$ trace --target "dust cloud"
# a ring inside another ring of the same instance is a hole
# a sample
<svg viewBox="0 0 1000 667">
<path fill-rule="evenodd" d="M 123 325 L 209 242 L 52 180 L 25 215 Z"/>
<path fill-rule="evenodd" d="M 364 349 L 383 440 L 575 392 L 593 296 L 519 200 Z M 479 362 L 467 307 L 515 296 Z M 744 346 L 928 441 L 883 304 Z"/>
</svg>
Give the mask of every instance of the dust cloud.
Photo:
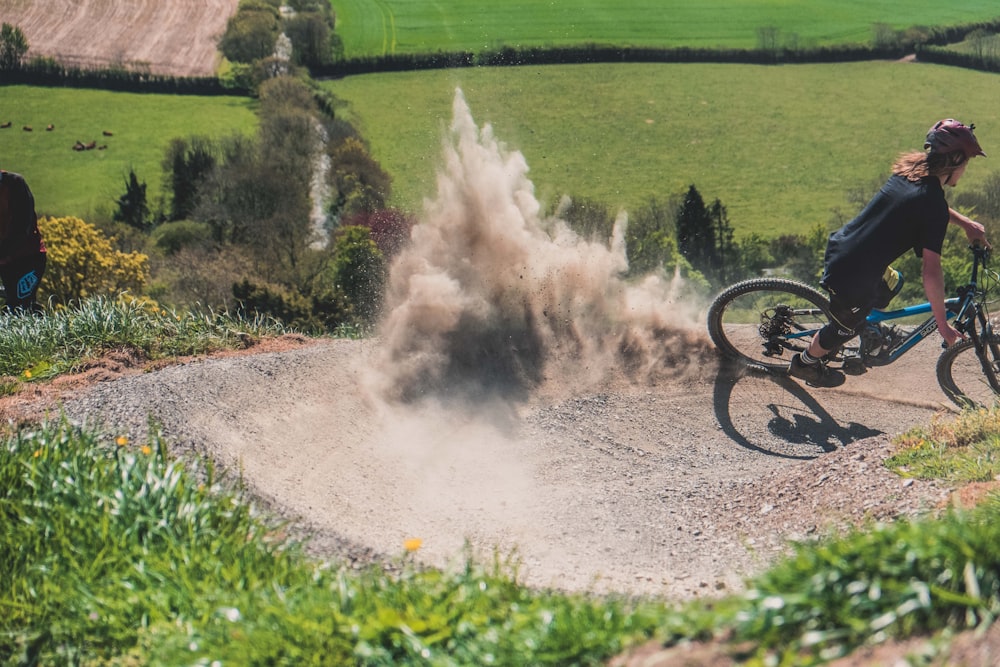
<svg viewBox="0 0 1000 667">
<path fill-rule="evenodd" d="M 421 538 L 420 561 L 441 566 L 461 559 L 464 552 L 487 558 L 493 550 L 517 554 L 530 569 L 530 580 L 541 585 L 589 586 L 609 555 L 580 548 L 598 532 L 614 535 L 611 548 L 624 559 L 638 549 L 657 562 L 664 557 L 646 530 L 634 532 L 641 545 L 623 539 L 611 518 L 595 520 L 594 488 L 612 488 L 629 475 L 600 471 L 582 462 L 589 450 L 578 446 L 580 424 L 574 415 L 563 420 L 559 406 L 578 397 L 639 387 L 642 396 L 687 394 L 674 385 L 652 393 L 649 384 L 684 382 L 711 372 L 713 356 L 698 308 L 684 296 L 684 282 L 664 275 L 628 280 L 624 236 L 627 218 L 620 214 L 611 237 L 599 243 L 579 237 L 558 215 L 546 215 L 530 181 L 525 156 L 504 147 L 488 124 L 478 128 L 460 89 L 454 99 L 452 124 L 445 138 L 436 195 L 428 200 L 408 245 L 393 262 L 377 346 L 361 364 L 365 397 L 349 421 L 362 421 L 371 428 L 353 439 L 363 450 L 355 483 L 338 484 L 364 497 L 338 514 L 359 522 L 357 540 L 390 553 L 410 538 Z M 591 417 L 599 430 L 614 432 L 613 417 Z M 351 465 L 337 463 L 338 479 L 353 474 Z"/>
<path fill-rule="evenodd" d="M 626 280 L 625 215 L 619 216 L 612 237 L 600 243 L 578 237 L 558 215 L 546 215 L 535 194 L 522 153 L 505 148 L 488 124 L 478 128 L 460 89 L 456 91 L 435 197 L 428 199 L 408 244 L 391 266 L 383 320 L 380 324 L 377 349 L 363 362 L 364 421 L 375 427 L 362 438 L 365 455 L 359 487 L 376 509 L 363 516 L 367 543 L 390 551 L 409 537 L 421 537 L 420 560 L 440 566 L 461 555 L 464 545 L 480 555 L 516 551 L 530 563 L 535 582 L 588 583 L 594 569 L 574 555 L 595 529 L 589 503 L 578 500 L 580 476 L 558 471 L 567 461 L 561 436 L 532 427 L 533 413 L 589 391 L 606 392 L 612 386 L 681 381 L 705 373 L 713 357 L 697 307 L 683 297 L 685 287 L 680 279 L 658 276 Z M 386 541 L 373 544 L 373 532 Z"/>
<path fill-rule="evenodd" d="M 522 398 L 553 377 L 576 386 L 604 381 L 613 374 L 637 383 L 684 376 L 689 369 L 701 366 L 710 355 L 696 307 L 683 299 L 684 283 L 677 277 L 651 275 L 640 281 L 624 279 L 628 267 L 623 239 L 628 216 L 620 214 L 612 237 L 602 244 L 578 237 L 558 215 L 546 216 L 535 194 L 524 156 L 500 143 L 489 124 L 478 128 L 460 88 L 453 101 L 453 119 L 444 146 L 444 158 L 434 198 L 426 201 L 422 218 L 413 230 L 410 243 L 392 265 L 380 337 L 384 348 L 378 364 L 377 392 L 386 399 L 407 401 L 440 394 L 477 400 L 486 397 Z"/>
</svg>

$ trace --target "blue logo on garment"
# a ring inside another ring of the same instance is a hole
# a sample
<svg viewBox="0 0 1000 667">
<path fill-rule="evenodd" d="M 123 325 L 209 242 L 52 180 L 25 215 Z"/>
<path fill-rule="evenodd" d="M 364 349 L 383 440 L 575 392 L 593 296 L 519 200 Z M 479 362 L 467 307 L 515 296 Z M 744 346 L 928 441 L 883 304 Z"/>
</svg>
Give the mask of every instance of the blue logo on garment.
<svg viewBox="0 0 1000 667">
<path fill-rule="evenodd" d="M 17 296 L 19 299 L 23 299 L 29 296 L 38 284 L 39 280 L 35 272 L 36 271 L 31 271 L 20 278 L 17 284 Z"/>
</svg>

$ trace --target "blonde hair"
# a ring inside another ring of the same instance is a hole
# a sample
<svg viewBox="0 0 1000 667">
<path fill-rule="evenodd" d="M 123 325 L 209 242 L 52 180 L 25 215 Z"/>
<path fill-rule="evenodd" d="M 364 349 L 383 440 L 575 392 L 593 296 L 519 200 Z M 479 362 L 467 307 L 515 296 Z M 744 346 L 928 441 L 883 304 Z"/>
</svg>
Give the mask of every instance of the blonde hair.
<svg viewBox="0 0 1000 667">
<path fill-rule="evenodd" d="M 900 155 L 892 166 L 892 174 L 906 177 L 910 181 L 916 182 L 928 176 L 940 176 L 950 174 L 968 159 L 962 151 L 947 153 L 912 151 Z"/>
</svg>

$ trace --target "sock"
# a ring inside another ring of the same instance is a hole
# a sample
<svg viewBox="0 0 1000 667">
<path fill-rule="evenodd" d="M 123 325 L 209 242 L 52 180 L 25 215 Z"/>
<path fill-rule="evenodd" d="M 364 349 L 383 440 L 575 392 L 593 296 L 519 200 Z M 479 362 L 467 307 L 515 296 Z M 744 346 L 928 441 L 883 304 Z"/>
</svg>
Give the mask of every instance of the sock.
<svg viewBox="0 0 1000 667">
<path fill-rule="evenodd" d="M 803 363 L 807 365 L 812 365 L 818 363 L 819 359 L 811 356 L 806 349 L 800 353 L 800 358 Z"/>
</svg>

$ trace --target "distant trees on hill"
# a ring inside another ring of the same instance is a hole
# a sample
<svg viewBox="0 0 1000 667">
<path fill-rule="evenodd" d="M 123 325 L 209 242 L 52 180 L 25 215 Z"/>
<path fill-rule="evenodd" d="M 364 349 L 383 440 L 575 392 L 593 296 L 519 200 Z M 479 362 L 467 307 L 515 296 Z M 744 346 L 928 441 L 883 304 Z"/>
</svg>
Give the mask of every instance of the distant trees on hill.
<svg viewBox="0 0 1000 667">
<path fill-rule="evenodd" d="M 4 22 L 0 28 L 0 69 L 12 69 L 19 66 L 28 49 L 28 42 L 24 34 L 19 27 Z"/>
<path fill-rule="evenodd" d="M 629 214 L 624 238 L 630 276 L 638 277 L 653 272 L 678 273 L 697 289 L 708 292 L 745 278 L 759 276 L 766 267 L 800 280 L 814 284 L 819 272 L 827 235 L 826 226 L 819 225 L 806 235 L 784 235 L 770 240 L 754 234 L 737 239 L 725 207 L 718 198 L 708 206 L 693 183 L 686 191 L 667 200 L 652 199 Z M 564 202 L 556 212 L 581 237 L 593 241 L 608 241 L 616 221 L 610 210 L 603 204 L 585 199 Z"/>
<path fill-rule="evenodd" d="M 255 314 L 267 314 L 301 329 L 325 330 L 341 326 L 363 326 L 377 315 L 387 262 L 400 249 L 412 222 L 404 215 L 384 210 L 392 184 L 352 126 L 324 112 L 307 80 L 280 75 L 259 83 L 259 129 L 255 136 L 234 135 L 215 140 L 203 137 L 174 138 L 163 157 L 164 191 L 157 210 L 150 213 L 145 185 L 132 172 L 114 215 L 117 237 L 148 248 L 151 259 L 151 296 L 175 306 L 200 305 L 229 308 L 235 306 Z M 316 187 L 328 195 L 316 200 Z M 316 212 L 318 201 L 326 208 Z"/>
<path fill-rule="evenodd" d="M 339 48 L 339 42 L 334 33 L 335 18 L 329 2 L 314 0 L 300 0 L 283 4 L 281 0 L 241 0 L 235 15 L 228 20 L 226 30 L 219 42 L 220 51 L 235 65 L 236 77 L 244 85 L 249 86 L 268 77 L 267 64 L 275 56 L 284 57 L 276 51 L 280 38 L 283 34 L 292 45 L 288 60 L 291 65 L 309 68 L 322 68 L 332 63 Z"/>
</svg>

